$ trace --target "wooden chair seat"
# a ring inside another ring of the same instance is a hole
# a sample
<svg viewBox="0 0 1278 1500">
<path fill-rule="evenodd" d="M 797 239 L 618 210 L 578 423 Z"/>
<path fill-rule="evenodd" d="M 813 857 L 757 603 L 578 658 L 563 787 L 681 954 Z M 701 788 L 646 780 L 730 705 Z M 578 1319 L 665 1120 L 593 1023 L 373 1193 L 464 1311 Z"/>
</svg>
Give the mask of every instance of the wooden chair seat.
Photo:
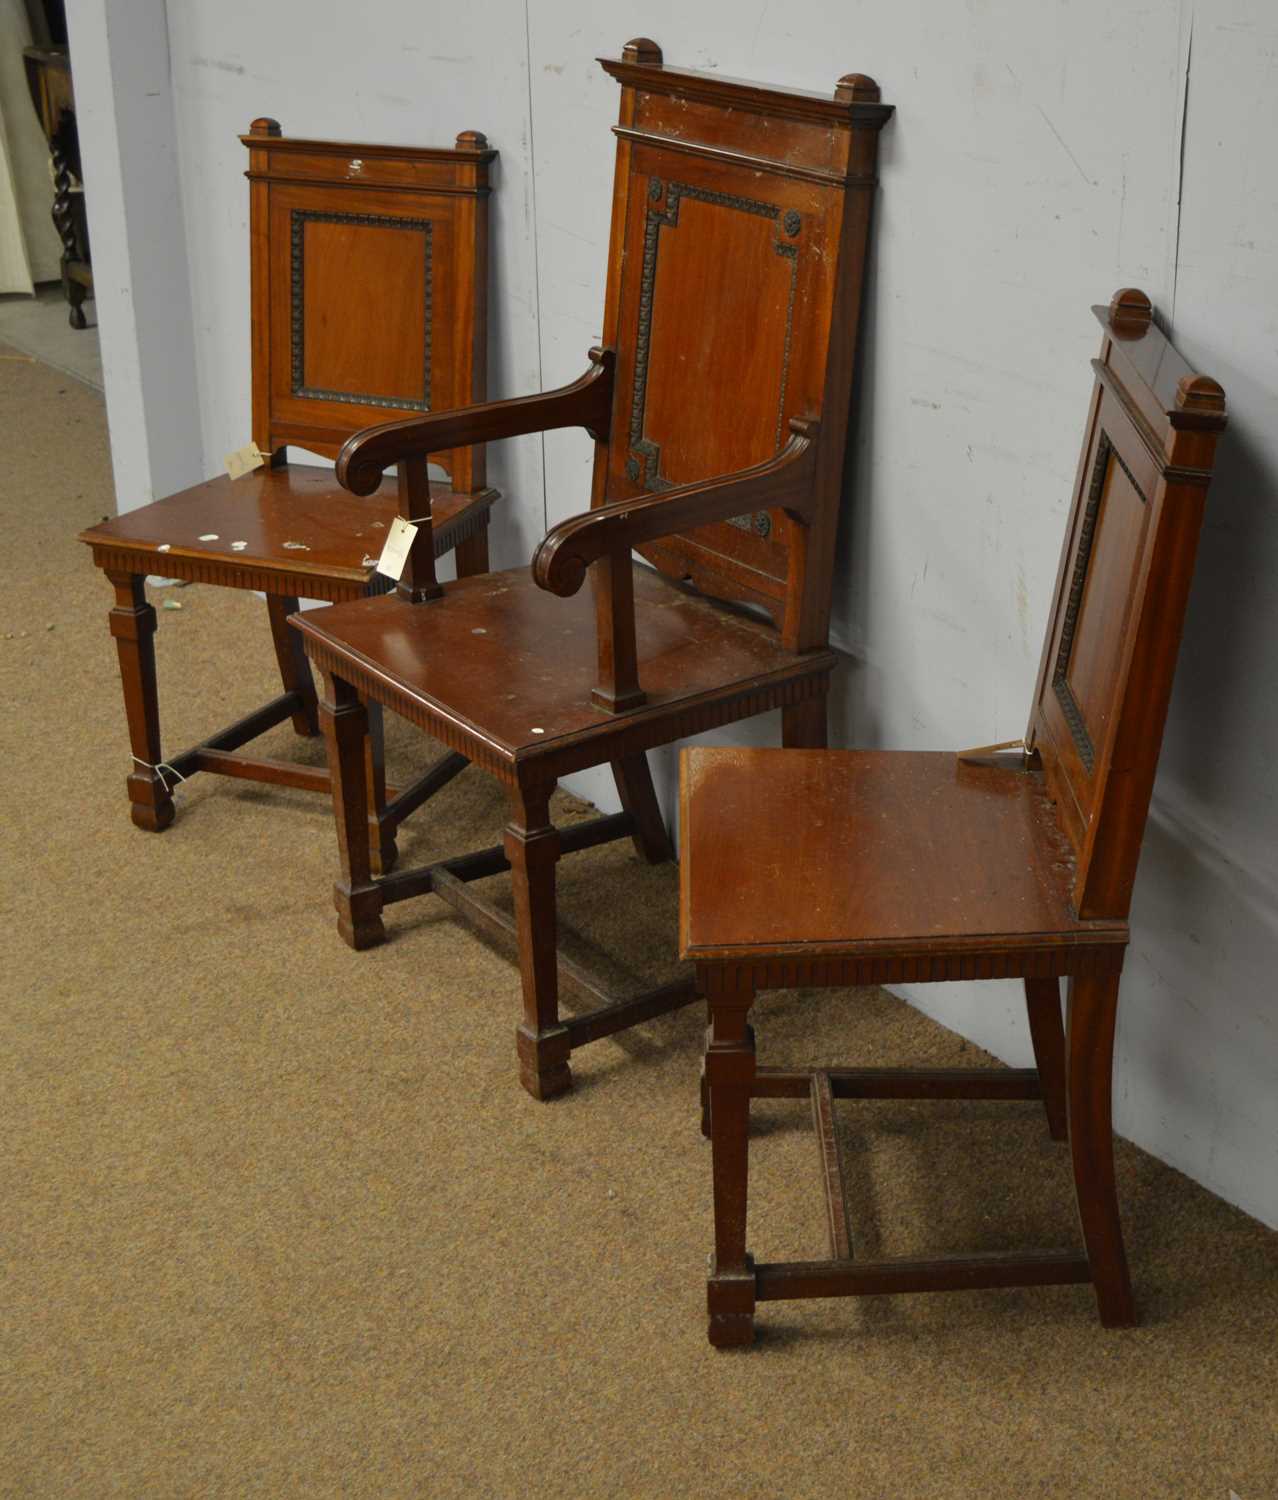
<svg viewBox="0 0 1278 1500">
<path fill-rule="evenodd" d="M 847 960 L 874 977 L 847 981 L 865 983 L 907 978 L 915 969 L 946 979 L 1000 973 L 1064 973 L 1127 941 L 1126 921 L 1079 919 L 1070 901 L 1075 862 L 1040 769 L 965 761 L 949 752 L 686 750 L 682 766 L 682 949 L 691 958 L 803 955 Z"/>
<path fill-rule="evenodd" d="M 646 703 L 628 714 L 612 714 L 592 704 L 590 695 L 597 678 L 593 601 L 586 590 L 564 600 L 538 587 L 527 567 L 457 581 L 440 607 L 418 607 L 391 593 L 296 617 L 310 656 L 322 670 L 337 670 L 467 756 L 483 765 L 495 758 L 507 764 L 532 756 L 553 754 L 561 766 L 575 736 L 583 739 L 583 765 L 609 761 L 606 736 L 624 737 L 633 751 L 646 719 L 654 725 L 652 744 L 668 741 L 670 714 L 682 705 L 704 707 L 719 699 L 736 699 L 752 684 L 775 691 L 787 680 L 826 677 L 836 663 L 832 652 L 787 652 L 772 627 L 678 586 L 649 568 L 638 567 L 634 577 L 638 649 L 645 662 Z M 364 681 L 357 671 L 361 661 L 370 677 Z"/>
<path fill-rule="evenodd" d="M 92 546 L 97 565 L 313 598 L 346 599 L 378 585 L 374 566 L 398 507 L 394 481 L 386 481 L 366 500 L 354 497 L 337 483 L 331 468 L 286 463 L 232 480 L 224 474 L 87 529 L 79 538 Z M 438 553 L 453 549 L 463 530 L 467 534 L 484 523 L 491 496 L 459 495 L 443 482 L 430 486 Z"/>
<path fill-rule="evenodd" d="M 248 149 L 251 319 L 251 438 L 266 464 L 235 481 L 223 474 L 89 528 L 80 535 L 116 592 L 109 628 L 116 641 L 132 756 L 127 786 L 134 825 L 155 833 L 172 826 L 176 782 L 200 771 L 327 793 L 329 774 L 314 767 L 244 755 L 240 748 L 287 718 L 301 737 L 318 734 L 316 689 L 299 640 L 285 624 L 301 598 L 335 602 L 383 592 L 390 584 L 375 568 L 400 503 L 392 485 L 374 485 L 365 499 L 355 499 L 326 468 L 286 462 L 290 445 L 332 459 L 349 436 L 392 411 L 428 411 L 484 398 L 485 390 L 488 167 L 495 154 L 478 132 L 463 132 L 453 150 L 286 139 L 275 121 L 262 117 L 241 140 Z M 149 574 L 265 593 L 272 642 L 284 692 L 270 702 L 178 753 L 162 748 L 154 643 L 156 616 L 144 589 Z M 433 510 L 432 558 L 454 550 L 459 576 L 487 571 L 487 527 L 496 492 L 486 485 L 483 448 L 434 454 L 447 483 L 418 482 L 411 516 Z M 392 797 L 385 784 L 380 719 L 375 710 L 367 731 L 370 858 L 382 870 L 394 861 L 394 831 L 437 778 Z"/>
<path fill-rule="evenodd" d="M 1129 936 L 1128 914 L 1218 436 L 1226 421 L 1224 393 L 1215 381 L 1194 373 L 1155 325 L 1147 296 L 1129 288 L 1095 311 L 1104 333 L 1038 682 L 1024 741 L 962 753 L 688 749 L 682 755 L 681 955 L 694 960 L 709 1014 L 702 1086 L 702 1129 L 712 1142 L 715 1243 L 708 1286 L 709 1338 L 718 1347 L 751 1343 L 757 1301 L 1090 1282 L 1106 1327 L 1136 1321 L 1113 1167 L 1111 1075 L 1120 975 Z M 1069 1140 L 1083 1248 L 864 1260 L 856 1252 L 833 1101 L 847 1099 L 1041 1099 L 1052 1138 Z M 1023 978 L 1035 1069 L 789 1068 L 757 1065 L 751 1012 L 757 993 L 772 988 Z M 750 1106 L 759 1097 L 810 1101 L 829 1236 L 829 1259 L 756 1264 L 747 1247 Z M 1069 980 L 1063 1023 L 1059 980 Z"/>
</svg>

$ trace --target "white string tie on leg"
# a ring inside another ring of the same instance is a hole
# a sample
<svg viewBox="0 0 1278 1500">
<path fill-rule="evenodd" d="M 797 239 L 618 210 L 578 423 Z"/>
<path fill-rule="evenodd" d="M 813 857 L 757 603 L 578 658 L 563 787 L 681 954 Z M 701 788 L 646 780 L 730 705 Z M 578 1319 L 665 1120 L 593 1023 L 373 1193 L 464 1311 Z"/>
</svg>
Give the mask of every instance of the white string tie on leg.
<svg viewBox="0 0 1278 1500">
<path fill-rule="evenodd" d="M 168 771 L 175 777 L 177 782 L 184 782 L 188 779 L 169 763 L 161 761 L 153 765 L 136 756 L 131 757 L 135 763 L 156 774 L 168 792 L 174 789 L 165 779 L 163 772 Z"/>
</svg>

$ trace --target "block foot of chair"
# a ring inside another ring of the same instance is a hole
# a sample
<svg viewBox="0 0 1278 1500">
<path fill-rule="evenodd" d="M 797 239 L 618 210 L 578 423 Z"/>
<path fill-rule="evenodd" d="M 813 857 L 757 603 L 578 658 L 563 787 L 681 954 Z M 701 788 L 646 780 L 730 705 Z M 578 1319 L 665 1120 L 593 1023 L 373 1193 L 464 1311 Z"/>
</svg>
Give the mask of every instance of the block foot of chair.
<svg viewBox="0 0 1278 1500">
<path fill-rule="evenodd" d="M 751 1264 L 746 1271 L 728 1274 L 716 1274 L 712 1268 L 707 1284 L 708 1340 L 716 1348 L 747 1347 L 753 1343 L 755 1335 L 754 1318 L 756 1286 Z"/>
<path fill-rule="evenodd" d="M 339 885 L 334 889 L 334 902 L 338 915 L 338 931 L 348 946 L 358 951 L 373 947 L 385 941 L 386 934 L 381 915 L 381 893 L 375 890 L 352 892 Z"/>
<path fill-rule="evenodd" d="M 357 923 L 339 915 L 337 926 L 339 933 L 348 946 L 357 951 L 362 951 L 383 943 L 386 937 L 384 925 L 380 918 Z"/>
<path fill-rule="evenodd" d="M 572 1076 L 569 1064 L 570 1044 L 567 1028 L 557 1027 L 536 1033 L 521 1024 L 517 1029 L 516 1037 L 521 1085 L 535 1099 L 543 1103 L 572 1089 Z"/>
<path fill-rule="evenodd" d="M 128 780 L 128 789 L 131 805 L 131 818 L 136 827 L 149 832 L 161 832 L 171 826 L 175 818 L 175 806 L 171 797 L 157 781 L 148 778 L 132 776 Z"/>
<path fill-rule="evenodd" d="M 720 1314 L 710 1313 L 707 1326 L 707 1338 L 712 1346 L 720 1349 L 752 1346 L 755 1336 L 753 1314 Z"/>
</svg>

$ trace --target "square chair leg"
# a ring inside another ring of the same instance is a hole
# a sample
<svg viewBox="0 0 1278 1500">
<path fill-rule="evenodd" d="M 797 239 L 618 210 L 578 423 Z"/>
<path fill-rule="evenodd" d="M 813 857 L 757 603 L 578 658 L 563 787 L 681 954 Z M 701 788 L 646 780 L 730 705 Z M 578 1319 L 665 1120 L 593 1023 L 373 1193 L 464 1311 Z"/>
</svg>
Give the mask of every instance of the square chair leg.
<svg viewBox="0 0 1278 1500">
<path fill-rule="evenodd" d="M 338 914 L 338 931 L 349 946 L 358 950 L 373 946 L 386 939 L 381 913 L 384 898 L 372 874 L 369 833 L 368 747 L 369 713 L 354 687 L 336 676 L 325 673 L 323 696 L 319 700 L 319 719 L 327 744 L 342 877 L 334 888 L 334 901 Z"/>
<path fill-rule="evenodd" d="M 753 1342 L 756 1292 L 753 1263 L 746 1249 L 749 1113 L 756 1068 L 754 1035 L 746 1020 L 755 994 L 748 985 L 709 996 L 709 1023 L 706 1042 L 705 1065 L 712 1153 L 715 1243 L 707 1289 L 708 1339 L 716 1347 L 746 1346 Z"/>
<path fill-rule="evenodd" d="M 116 642 L 133 763 L 127 782 L 133 824 L 147 831 L 158 832 L 170 827 L 176 814 L 172 797 L 159 766 L 162 760 L 154 645 L 156 612 L 145 596 L 144 575 L 110 572 L 106 573 L 115 590 L 116 603 L 110 614 L 110 631 Z"/>
<path fill-rule="evenodd" d="M 284 690 L 297 695 L 301 705 L 291 718 L 295 732 L 301 737 L 313 737 L 319 733 L 316 689 L 301 636 L 287 625 L 288 615 L 298 612 L 299 602 L 296 597 L 268 595 L 266 603 L 277 664 Z"/>
<path fill-rule="evenodd" d="M 560 853 L 560 836 L 549 820 L 549 800 L 554 786 L 526 788 L 511 787 L 511 818 L 505 830 L 504 843 L 511 870 L 523 998 L 523 1016 L 516 1033 L 520 1080 L 527 1092 L 542 1102 L 571 1089 L 569 1033 L 559 1022 L 557 932 L 555 869 Z"/>
</svg>

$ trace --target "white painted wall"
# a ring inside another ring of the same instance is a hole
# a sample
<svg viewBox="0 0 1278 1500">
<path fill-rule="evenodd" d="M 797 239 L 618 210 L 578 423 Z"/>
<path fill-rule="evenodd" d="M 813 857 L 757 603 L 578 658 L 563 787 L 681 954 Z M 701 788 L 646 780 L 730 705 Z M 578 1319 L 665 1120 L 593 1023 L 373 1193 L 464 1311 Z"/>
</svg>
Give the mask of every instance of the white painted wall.
<svg viewBox="0 0 1278 1500">
<path fill-rule="evenodd" d="M 1278 737 L 1278 679 L 1273 668 L 1278 616 L 1278 197 L 1271 159 L 1278 123 L 1278 9 L 1265 0 L 1232 0 L 1195 7 L 1189 77 L 1182 212 L 1170 292 L 1176 336 L 1187 356 L 1221 380 L 1229 396 L 1230 419 L 1211 496 L 1133 919 L 1136 939 L 1125 975 L 1120 1018 L 1122 1121 L 1158 1154 L 1272 1225 L 1278 1222 L 1278 1015 L 1274 963 L 1278 953 L 1278 802 L 1273 773 Z"/>
<path fill-rule="evenodd" d="M 1267 767 L 1278 746 L 1269 644 L 1278 632 L 1278 521 L 1278 217 L 1270 156 L 1278 130 L 1278 18 L 1268 0 L 1156 0 L 1129 8 L 1104 0 L 790 0 L 790 4 L 598 0 L 592 6 L 507 0 L 429 14 L 398 0 L 378 6 L 375 26 L 336 3 L 170 0 L 167 13 L 208 471 L 248 430 L 247 256 L 239 132 L 255 114 L 275 114 L 293 133 L 444 142 L 466 125 L 485 130 L 503 153 L 495 210 L 493 395 L 554 385 L 579 373 L 601 317 L 617 90 L 592 60 L 638 32 L 657 37 L 672 61 L 822 89 L 849 70 L 871 72 L 899 112 L 885 133 L 862 377 L 836 586 L 835 640 L 851 657 L 836 690 L 835 744 L 945 748 L 1017 736 L 1025 726 L 1099 334 L 1087 308 L 1124 284 L 1145 287 L 1193 360 L 1224 382 L 1232 404 L 1137 898 L 1120 1024 L 1117 1125 L 1126 1134 L 1271 1224 L 1278 1224 L 1278 1026 L 1265 971 L 1275 957 L 1278 822 Z M 588 502 L 589 442 L 576 433 L 494 449 L 494 479 L 507 493 L 496 556 L 521 563 L 544 527 Z M 1012 1062 L 1030 1055 L 1016 986 L 917 987 L 908 998 Z M 672 801 L 674 752 L 654 757 L 663 794 Z M 775 743 L 776 725 L 756 721 L 730 735 Z M 611 790 L 599 777 L 577 783 L 606 802 Z"/>
<path fill-rule="evenodd" d="M 94 286 L 118 510 L 128 511 L 203 479 L 191 298 L 174 137 L 174 116 L 164 0 L 68 0 L 67 13 L 94 272 Z"/>
</svg>

